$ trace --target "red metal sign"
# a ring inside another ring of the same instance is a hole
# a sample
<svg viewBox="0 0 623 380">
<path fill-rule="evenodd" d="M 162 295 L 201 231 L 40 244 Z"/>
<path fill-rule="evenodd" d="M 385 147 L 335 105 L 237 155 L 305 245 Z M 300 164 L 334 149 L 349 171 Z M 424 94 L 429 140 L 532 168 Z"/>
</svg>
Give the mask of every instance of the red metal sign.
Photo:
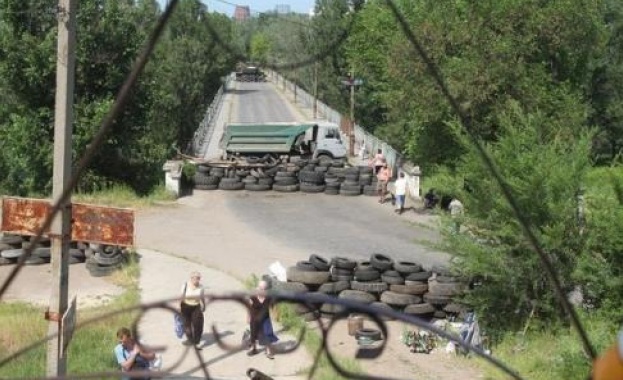
<svg viewBox="0 0 623 380">
<path fill-rule="evenodd" d="M 72 240 L 122 246 L 134 246 L 134 210 L 127 209 L 72 203 Z M 35 236 L 42 225 L 45 219 L 49 215 L 51 208 L 50 202 L 46 200 L 21 198 L 13 198 L 5 197 L 2 201 L 2 224 L 0 230 L 14 234 Z M 43 235 L 47 235 L 49 231 L 45 231 Z"/>
</svg>

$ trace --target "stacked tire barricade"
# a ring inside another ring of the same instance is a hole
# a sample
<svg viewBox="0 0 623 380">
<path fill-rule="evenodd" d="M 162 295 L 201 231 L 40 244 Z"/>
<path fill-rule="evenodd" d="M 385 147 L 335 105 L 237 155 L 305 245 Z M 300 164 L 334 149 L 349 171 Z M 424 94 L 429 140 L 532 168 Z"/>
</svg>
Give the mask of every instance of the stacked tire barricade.
<svg viewBox="0 0 623 380">
<path fill-rule="evenodd" d="M 116 246 L 73 241 L 70 245 L 69 256 L 69 264 L 76 264 L 85 263 L 86 268 L 93 277 L 100 277 L 109 275 L 126 265 L 129 260 L 130 253 L 127 248 Z M 3 234 L 0 237 L 0 265 L 11 265 L 16 264 L 19 259 L 30 246 L 30 237 L 21 235 Z M 50 263 L 51 257 L 50 239 L 44 237 L 38 246 L 34 248 L 30 257 L 23 263 L 26 265 L 41 265 Z"/>
<path fill-rule="evenodd" d="M 338 160 L 321 159 L 301 160 L 285 163 L 272 162 L 270 158 L 258 158 L 256 159 L 247 159 L 248 164 L 245 168 L 211 166 L 204 164 L 197 165 L 197 170 L 194 177 L 195 189 L 204 190 L 235 190 L 291 192 L 320 193 L 349 196 L 365 195 L 372 196 L 376 195 L 377 180 L 372 168 L 366 167 L 345 167 L 344 161 Z"/>
<path fill-rule="evenodd" d="M 287 269 L 287 282 L 273 281 L 273 289 L 292 292 L 316 292 L 363 303 L 380 308 L 391 309 L 426 319 L 450 319 L 463 318 L 468 308 L 453 300 L 467 289 L 466 281 L 452 275 L 446 267 L 434 266 L 429 270 L 425 270 L 418 262 L 396 261 L 383 254 L 373 254 L 368 261 L 357 262 L 343 257 L 333 257 L 330 261 L 318 255 L 311 255 L 307 261 L 302 261 Z M 296 312 L 306 321 L 315 320 L 322 316 L 329 317 L 344 311 L 342 305 L 325 303 L 312 308 L 308 305 L 296 305 Z"/>
</svg>

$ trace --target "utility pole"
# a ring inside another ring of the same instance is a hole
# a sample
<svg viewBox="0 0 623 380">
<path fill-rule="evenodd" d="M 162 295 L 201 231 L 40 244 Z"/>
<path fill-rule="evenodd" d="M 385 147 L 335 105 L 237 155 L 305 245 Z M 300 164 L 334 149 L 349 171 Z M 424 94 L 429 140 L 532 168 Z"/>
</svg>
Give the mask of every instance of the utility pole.
<svg viewBox="0 0 623 380">
<path fill-rule="evenodd" d="M 313 87 L 313 118 L 317 120 L 318 107 L 318 103 L 317 105 L 318 99 L 318 62 L 314 62 Z"/>
<path fill-rule="evenodd" d="M 294 81 L 293 85 L 294 97 L 294 102 L 296 105 L 297 101 L 297 87 L 298 75 L 298 71 L 295 67 L 294 72 Z"/>
<path fill-rule="evenodd" d="M 355 121 L 354 117 L 355 117 L 354 113 L 355 107 L 355 82 L 354 84 L 355 79 L 354 72 L 351 71 L 350 76 L 350 82 L 351 80 L 350 89 L 350 125 L 349 142 L 349 146 L 350 156 L 354 156 L 354 141 L 355 141 L 354 137 Z"/>
<path fill-rule="evenodd" d="M 53 203 L 58 200 L 68 185 L 71 174 L 71 153 L 75 64 L 76 26 L 76 8 L 77 0 L 59 0 L 58 9 L 57 73 L 56 80 L 53 167 Z M 56 377 L 65 375 L 67 362 L 64 347 L 61 347 L 61 328 L 60 321 L 68 306 L 69 246 L 71 236 L 71 202 L 69 198 L 61 207 L 60 212 L 56 215 L 50 228 L 51 249 L 52 285 L 49 309 L 45 316 L 49 322 L 48 334 L 54 337 L 48 342 L 47 353 L 47 376 Z"/>
</svg>

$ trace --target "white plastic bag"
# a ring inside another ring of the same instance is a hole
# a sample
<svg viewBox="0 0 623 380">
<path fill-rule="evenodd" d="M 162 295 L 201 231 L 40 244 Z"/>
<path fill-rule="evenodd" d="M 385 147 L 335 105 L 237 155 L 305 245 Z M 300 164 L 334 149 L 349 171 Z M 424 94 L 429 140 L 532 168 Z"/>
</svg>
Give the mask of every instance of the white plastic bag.
<svg viewBox="0 0 623 380">
<path fill-rule="evenodd" d="M 278 261 L 275 262 L 269 265 L 268 270 L 269 268 L 269 273 L 275 277 L 280 281 L 282 282 L 286 282 L 287 280 L 286 272 L 286 268 Z"/>
<path fill-rule="evenodd" d="M 150 362 L 150 368 L 149 366 L 150 371 L 160 371 L 162 367 L 162 355 L 160 354 L 155 354 L 155 358 L 151 361 Z"/>
</svg>

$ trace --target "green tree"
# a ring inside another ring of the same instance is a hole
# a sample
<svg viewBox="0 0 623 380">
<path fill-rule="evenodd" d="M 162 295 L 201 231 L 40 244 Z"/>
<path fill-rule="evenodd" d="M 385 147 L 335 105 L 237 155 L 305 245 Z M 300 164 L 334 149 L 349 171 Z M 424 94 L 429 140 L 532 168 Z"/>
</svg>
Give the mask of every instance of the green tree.
<svg viewBox="0 0 623 380">
<path fill-rule="evenodd" d="M 522 228 L 496 182 L 483 164 L 482 160 L 474 146 L 466 142 L 466 152 L 457 169 L 464 177 L 469 186 L 457 195 L 464 203 L 466 212 L 463 218 L 463 233 L 457 234 L 447 230 L 449 249 L 458 259 L 456 269 L 467 277 L 480 276 L 484 278 L 482 286 L 474 288 L 466 299 L 475 306 L 487 327 L 498 332 L 519 328 L 534 308 L 539 320 L 554 321 L 563 319 L 552 287 L 538 256 L 525 237 Z M 572 290 L 577 283 L 573 277 L 579 261 L 584 254 L 585 240 L 580 233 L 580 223 L 577 217 L 577 195 L 585 180 L 585 175 L 590 166 L 590 133 L 569 134 L 569 129 L 581 130 L 581 120 L 573 126 L 552 125 L 550 117 L 541 113 L 527 113 L 515 104 L 497 120 L 501 129 L 499 140 L 486 144 L 486 150 L 496 163 L 502 176 L 507 181 L 518 204 L 554 265 L 566 291 Z"/>
</svg>

